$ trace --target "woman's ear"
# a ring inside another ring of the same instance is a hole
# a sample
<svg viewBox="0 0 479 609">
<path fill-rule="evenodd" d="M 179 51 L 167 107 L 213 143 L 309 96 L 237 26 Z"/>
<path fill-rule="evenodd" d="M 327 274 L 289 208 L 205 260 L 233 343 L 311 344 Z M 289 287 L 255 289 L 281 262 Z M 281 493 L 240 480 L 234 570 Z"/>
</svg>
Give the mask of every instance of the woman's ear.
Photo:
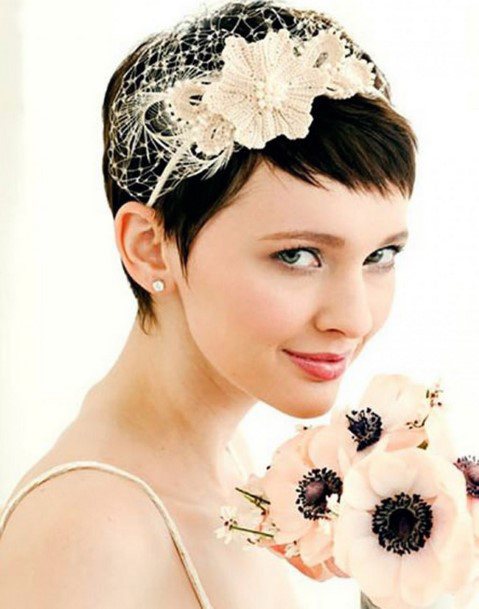
<svg viewBox="0 0 479 609">
<path fill-rule="evenodd" d="M 115 217 L 115 241 L 123 263 L 129 274 L 140 286 L 149 291 L 151 290 L 151 282 L 158 277 L 163 277 L 168 270 L 169 263 L 166 254 L 166 245 L 163 228 L 156 217 L 154 210 L 136 201 L 128 201 L 121 206 Z"/>
</svg>

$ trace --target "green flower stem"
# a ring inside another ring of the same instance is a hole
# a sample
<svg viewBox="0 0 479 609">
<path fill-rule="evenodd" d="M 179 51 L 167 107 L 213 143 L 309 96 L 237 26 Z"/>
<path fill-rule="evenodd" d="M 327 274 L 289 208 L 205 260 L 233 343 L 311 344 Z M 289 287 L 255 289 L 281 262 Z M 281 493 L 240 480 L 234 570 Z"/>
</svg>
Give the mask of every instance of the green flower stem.
<svg viewBox="0 0 479 609">
<path fill-rule="evenodd" d="M 264 532 L 250 529 L 241 527 L 235 525 L 231 525 L 230 527 L 231 529 L 235 529 L 240 531 L 249 532 L 253 533 L 257 535 L 264 535 L 262 536 L 273 538 L 274 536 L 275 535 Z"/>
<path fill-rule="evenodd" d="M 246 498 L 253 498 L 261 503 L 271 504 L 270 503 L 270 501 L 264 498 L 257 495 L 255 495 L 245 490 L 238 487 L 235 487 L 235 491 L 236 490 L 243 494 L 247 496 Z"/>
</svg>

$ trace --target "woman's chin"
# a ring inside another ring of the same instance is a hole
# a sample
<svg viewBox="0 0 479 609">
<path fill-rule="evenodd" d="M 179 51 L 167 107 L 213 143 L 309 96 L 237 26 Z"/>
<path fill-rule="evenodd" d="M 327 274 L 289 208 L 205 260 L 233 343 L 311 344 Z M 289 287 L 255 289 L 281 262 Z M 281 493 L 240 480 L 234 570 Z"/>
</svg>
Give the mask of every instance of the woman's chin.
<svg viewBox="0 0 479 609">
<path fill-rule="evenodd" d="M 314 386 L 312 393 L 300 388 L 296 391 L 294 397 L 290 400 L 274 400 L 270 403 L 273 407 L 292 417 L 303 419 L 310 419 L 322 416 L 327 413 L 333 408 L 339 388 L 340 381 L 338 380 L 322 383 L 320 388 Z"/>
</svg>

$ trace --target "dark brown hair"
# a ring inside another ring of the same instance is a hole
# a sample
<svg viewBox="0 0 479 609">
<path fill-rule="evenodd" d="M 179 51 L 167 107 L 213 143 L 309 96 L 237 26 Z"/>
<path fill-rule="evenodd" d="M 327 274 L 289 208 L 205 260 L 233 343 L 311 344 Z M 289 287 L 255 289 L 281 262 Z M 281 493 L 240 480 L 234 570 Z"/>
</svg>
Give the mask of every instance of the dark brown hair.
<svg viewBox="0 0 479 609">
<path fill-rule="evenodd" d="M 187 262 L 192 243 L 203 226 L 220 210 L 233 203 L 233 198 L 246 182 L 261 159 L 309 183 L 320 186 L 319 175 L 327 176 L 354 190 L 376 190 L 384 196 L 391 192 L 391 186 L 398 188 L 403 196 L 410 198 L 413 191 L 416 170 L 415 151 L 418 147 L 416 136 L 407 120 L 384 100 L 368 98 L 357 94 L 347 99 L 332 99 L 326 96 L 315 97 L 311 111 L 313 119 L 306 138 L 293 140 L 281 135 L 269 141 L 261 151 L 243 148 L 234 153 L 227 165 L 207 180 L 194 176 L 183 180 L 177 188 L 157 200 L 154 206 L 155 218 L 162 227 L 165 239 L 174 238 L 177 244 L 184 276 L 187 277 Z M 106 151 L 109 145 L 109 111 L 123 75 L 136 60 L 151 39 L 147 39 L 126 57 L 111 77 L 105 94 L 102 111 L 104 128 L 103 176 L 108 202 L 114 217 L 123 203 L 133 199 L 131 195 L 119 187 L 109 174 Z M 143 331 L 147 333 L 146 322 L 156 325 L 158 321 L 153 308 L 151 294 L 134 281 L 121 261 L 122 266 L 138 304 L 137 315 Z M 138 202 L 147 203 L 147 197 L 137 197 Z M 247 4 L 237 3 L 243 9 L 248 8 Z M 363 53 L 362 57 L 371 62 L 367 54 Z M 268 2 L 255 2 L 255 6 Z M 388 87 L 385 95 L 390 99 Z M 298 9 L 289 9 L 296 14 Z"/>
</svg>

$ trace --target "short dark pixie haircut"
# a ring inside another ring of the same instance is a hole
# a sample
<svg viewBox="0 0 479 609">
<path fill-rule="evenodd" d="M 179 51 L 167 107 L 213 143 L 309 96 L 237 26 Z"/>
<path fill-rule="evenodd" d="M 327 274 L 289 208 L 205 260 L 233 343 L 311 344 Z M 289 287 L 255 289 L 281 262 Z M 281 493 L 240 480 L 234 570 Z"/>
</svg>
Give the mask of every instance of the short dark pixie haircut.
<svg viewBox="0 0 479 609">
<path fill-rule="evenodd" d="M 242 148 L 234 153 L 226 166 L 205 181 L 199 174 L 183 180 L 176 189 L 158 198 L 153 207 L 155 215 L 166 239 L 175 238 L 184 275 L 187 279 L 187 263 L 192 244 L 201 229 L 216 213 L 234 202 L 234 197 L 247 181 L 258 164 L 262 160 L 314 185 L 322 187 L 319 175 L 335 180 L 354 191 L 376 191 L 385 197 L 392 192 L 391 186 L 397 188 L 404 197 L 411 198 L 415 181 L 416 165 L 415 152 L 418 148 L 416 136 L 407 120 L 382 99 L 372 99 L 357 94 L 347 99 L 334 99 L 321 95 L 314 99 L 311 111 L 313 118 L 307 137 L 293 140 L 281 135 L 269 141 L 263 149 L 257 150 Z M 148 38 L 126 57 L 113 74 L 108 84 L 103 103 L 104 151 L 102 166 L 107 199 L 114 218 L 123 203 L 133 199 L 131 195 L 119 187 L 109 174 L 107 151 L 109 144 L 109 110 L 123 76 L 152 38 Z M 137 318 L 144 333 L 148 333 L 146 325 L 158 325 L 151 294 L 131 278 L 122 261 L 121 263 L 137 302 Z M 236 10 L 242 13 L 262 7 L 272 6 L 274 14 L 281 10 L 283 18 L 298 14 L 298 9 L 281 6 L 267 0 L 260 0 L 252 3 L 234 2 L 228 5 L 229 15 Z M 138 197 L 138 201 L 146 204 L 148 197 Z M 391 97 L 388 86 L 384 94 L 390 101 Z M 362 57 L 368 61 L 374 61 L 364 52 Z M 228 28 L 229 21 L 224 21 L 221 27 Z M 237 24 L 232 19 L 230 28 Z"/>
</svg>

